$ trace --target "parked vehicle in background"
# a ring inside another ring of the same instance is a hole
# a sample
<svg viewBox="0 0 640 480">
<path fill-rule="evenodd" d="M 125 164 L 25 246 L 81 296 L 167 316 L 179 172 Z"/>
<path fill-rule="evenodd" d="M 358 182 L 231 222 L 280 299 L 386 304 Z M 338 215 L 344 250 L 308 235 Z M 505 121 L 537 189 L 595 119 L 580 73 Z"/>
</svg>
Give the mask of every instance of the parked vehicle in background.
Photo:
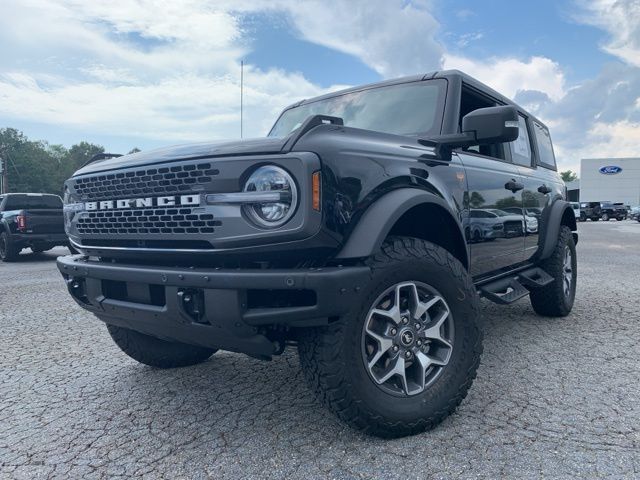
<svg viewBox="0 0 640 480">
<path fill-rule="evenodd" d="M 615 219 L 619 221 L 626 219 L 627 211 L 623 203 L 613 203 L 608 201 L 600 202 L 600 213 L 602 221 L 608 221 L 611 219 Z"/>
<path fill-rule="evenodd" d="M 83 255 L 60 257 L 57 264 L 76 303 L 106 323 L 110 335 L 123 352 L 141 363 L 165 369 L 204 362 L 219 349 L 242 352 L 264 360 L 283 353 L 287 346 L 297 345 L 304 376 L 322 402 L 354 427 L 388 438 L 412 434 L 434 427 L 455 410 L 474 380 L 483 346 L 478 294 L 501 305 L 529 296 L 533 310 L 543 316 L 562 317 L 570 313 L 576 296 L 576 219 L 565 197 L 565 185 L 557 169 L 549 130 L 536 117 L 480 82 L 457 71 L 443 71 L 359 87 L 299 102 L 284 110 L 267 138 L 159 149 L 87 164 L 65 182 L 65 225 L 71 241 Z M 473 242 L 476 230 L 480 239 L 496 239 L 490 242 Z"/>
<path fill-rule="evenodd" d="M 580 202 L 580 208 L 581 212 L 580 215 L 581 221 L 585 221 L 590 218 L 592 221 L 596 221 L 600 220 L 601 216 L 601 209 L 600 202 Z"/>
<path fill-rule="evenodd" d="M 573 210 L 576 220 L 581 221 L 582 221 L 581 214 L 580 202 L 570 202 L 571 207 Z"/>
<path fill-rule="evenodd" d="M 636 220 L 640 221 L 640 204 L 639 206 L 631 207 L 630 212 L 630 217 L 632 220 Z"/>
<path fill-rule="evenodd" d="M 9 193 L 0 196 L 0 259 L 5 262 L 15 260 L 22 249 L 29 248 L 35 253 L 43 252 L 57 246 L 68 246 L 68 239 L 64 231 L 63 214 L 63 206 L 61 198 L 57 195 L 33 193 Z"/>
</svg>

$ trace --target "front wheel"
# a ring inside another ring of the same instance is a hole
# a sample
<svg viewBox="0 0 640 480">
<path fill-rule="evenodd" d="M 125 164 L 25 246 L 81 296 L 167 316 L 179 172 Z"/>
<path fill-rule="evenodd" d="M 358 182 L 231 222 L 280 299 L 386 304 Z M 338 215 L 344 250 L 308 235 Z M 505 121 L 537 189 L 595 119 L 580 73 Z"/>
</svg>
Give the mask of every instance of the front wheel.
<svg viewBox="0 0 640 480">
<path fill-rule="evenodd" d="M 554 278 L 554 282 L 544 287 L 533 289 L 530 294 L 530 298 L 533 309 L 540 315 L 552 317 L 562 317 L 568 315 L 572 309 L 575 299 L 577 275 L 577 260 L 575 244 L 571 230 L 564 225 L 560 231 L 555 249 L 550 257 L 542 262 L 540 267 Z"/>
<path fill-rule="evenodd" d="M 136 361 L 154 367 L 163 369 L 190 366 L 206 361 L 216 350 L 208 348 L 163 340 L 128 329 L 108 324 L 107 326 L 109 333 L 116 344 L 123 352 Z"/>
<path fill-rule="evenodd" d="M 387 241 L 379 253 L 368 262 L 372 269 L 372 278 L 362 292 L 361 301 L 349 314 L 327 327 L 303 331 L 299 341 L 299 355 L 304 375 L 319 399 L 344 421 L 361 430 L 383 437 L 396 437 L 413 434 L 432 428 L 452 413 L 465 397 L 475 377 L 482 350 L 482 335 L 479 323 L 479 309 L 477 295 L 468 273 L 459 261 L 443 248 L 418 239 L 401 237 Z"/>
<path fill-rule="evenodd" d="M 604 214 L 603 214 L 601 218 L 602 218 L 603 221 L 609 221 L 610 219 L 609 215 L 606 213 Z"/>
</svg>

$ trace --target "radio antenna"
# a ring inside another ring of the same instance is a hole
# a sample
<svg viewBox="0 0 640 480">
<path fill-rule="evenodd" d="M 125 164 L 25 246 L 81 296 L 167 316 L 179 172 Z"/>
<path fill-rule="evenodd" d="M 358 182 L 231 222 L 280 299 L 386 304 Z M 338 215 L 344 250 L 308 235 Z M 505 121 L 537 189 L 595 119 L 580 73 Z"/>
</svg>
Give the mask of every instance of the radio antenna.
<svg viewBox="0 0 640 480">
<path fill-rule="evenodd" d="M 243 137 L 243 78 L 244 62 L 245 61 L 241 60 L 240 91 L 240 134 L 241 140 Z"/>
</svg>

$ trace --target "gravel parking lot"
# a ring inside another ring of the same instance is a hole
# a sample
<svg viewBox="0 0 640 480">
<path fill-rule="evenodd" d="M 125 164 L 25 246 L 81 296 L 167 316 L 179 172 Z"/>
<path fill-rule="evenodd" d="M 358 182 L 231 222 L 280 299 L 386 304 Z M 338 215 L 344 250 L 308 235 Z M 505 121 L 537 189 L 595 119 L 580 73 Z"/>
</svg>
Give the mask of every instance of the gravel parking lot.
<svg viewBox="0 0 640 480">
<path fill-rule="evenodd" d="M 220 353 L 201 366 L 161 372 L 135 363 L 119 351 L 108 336 L 104 326 L 71 302 L 55 267 L 55 256 L 67 253 L 62 248 L 40 255 L 24 254 L 18 263 L 0 265 L 0 478 L 68 477 L 229 478 L 465 478 L 606 476 L 636 478 L 640 475 L 640 250 L 640 222 L 580 223 L 578 292 L 574 312 L 561 320 L 536 317 L 526 299 L 506 308 L 482 302 L 486 321 L 485 352 L 476 382 L 458 411 L 433 432 L 389 442 L 361 435 L 344 426 L 314 400 L 303 382 L 295 351 L 267 363 L 236 354 Z"/>
</svg>

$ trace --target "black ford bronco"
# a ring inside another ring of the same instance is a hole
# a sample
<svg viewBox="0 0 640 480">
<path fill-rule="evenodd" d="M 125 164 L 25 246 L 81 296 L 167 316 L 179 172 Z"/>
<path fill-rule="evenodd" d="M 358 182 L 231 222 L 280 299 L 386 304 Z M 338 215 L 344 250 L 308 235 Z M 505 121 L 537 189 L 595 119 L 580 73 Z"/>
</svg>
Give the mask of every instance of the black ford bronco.
<svg viewBox="0 0 640 480">
<path fill-rule="evenodd" d="M 65 185 L 65 226 L 71 242 L 82 254 L 59 258 L 58 266 L 75 301 L 104 321 L 115 343 L 134 360 L 162 369 L 202 363 L 219 349 L 241 352 L 264 360 L 283 353 L 286 347 L 296 345 L 304 374 L 318 397 L 343 420 L 370 433 L 388 437 L 417 433 L 440 423 L 463 400 L 475 376 L 482 349 L 479 296 L 504 305 L 529 295 L 533 309 L 542 316 L 565 317 L 573 306 L 576 284 L 576 221 L 556 167 L 549 131 L 539 120 L 498 93 L 459 71 L 443 71 L 354 88 L 297 103 L 285 109 L 266 138 L 222 143 L 179 146 L 98 161 L 81 168 Z"/>
</svg>

